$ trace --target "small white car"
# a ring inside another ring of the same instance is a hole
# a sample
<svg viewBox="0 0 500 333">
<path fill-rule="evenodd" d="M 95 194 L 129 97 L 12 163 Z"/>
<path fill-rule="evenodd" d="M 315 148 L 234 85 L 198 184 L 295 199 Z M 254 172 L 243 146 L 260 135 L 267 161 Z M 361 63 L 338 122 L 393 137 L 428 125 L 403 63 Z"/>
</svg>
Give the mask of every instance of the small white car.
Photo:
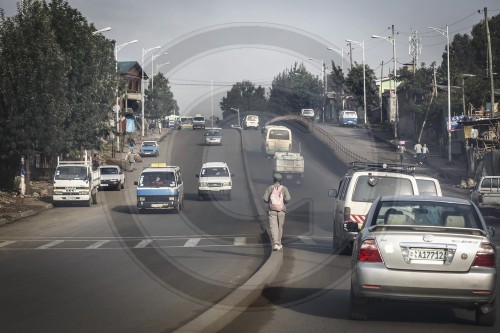
<svg viewBox="0 0 500 333">
<path fill-rule="evenodd" d="M 314 120 L 315 114 L 314 110 L 312 109 L 302 109 L 301 111 L 301 115 L 306 118 L 313 120 Z"/>
<path fill-rule="evenodd" d="M 118 166 L 114 165 L 104 165 L 99 167 L 100 171 L 100 183 L 99 188 L 100 190 L 109 189 L 113 189 L 119 191 L 124 188 L 125 180 L 125 174 L 122 169 Z"/>
<path fill-rule="evenodd" d="M 211 129 L 207 131 L 205 135 L 205 145 L 222 145 L 222 132 L 219 130 L 221 129 Z"/>
<path fill-rule="evenodd" d="M 224 198 L 227 200 L 231 200 L 232 181 L 233 174 L 231 174 L 229 168 L 225 162 L 209 162 L 203 164 L 199 174 L 195 174 L 198 179 L 199 177 L 198 190 L 198 199 L 201 200 L 211 196 Z"/>
<path fill-rule="evenodd" d="M 243 118 L 243 127 L 244 129 L 253 128 L 257 130 L 259 126 L 259 117 L 255 115 L 248 115 Z"/>
</svg>

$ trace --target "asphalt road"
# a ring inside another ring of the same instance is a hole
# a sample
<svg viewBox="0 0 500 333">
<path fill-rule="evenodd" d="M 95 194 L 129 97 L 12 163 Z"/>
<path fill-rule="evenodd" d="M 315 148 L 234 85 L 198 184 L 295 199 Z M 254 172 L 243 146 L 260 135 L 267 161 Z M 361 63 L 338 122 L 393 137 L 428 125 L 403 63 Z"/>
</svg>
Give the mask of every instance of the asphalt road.
<svg viewBox="0 0 500 333">
<path fill-rule="evenodd" d="M 243 283 L 261 267 L 270 254 L 270 246 L 258 220 L 265 220 L 261 198 L 265 188 L 271 183 L 272 164 L 261 151 L 261 131 L 224 129 L 223 146 L 203 146 L 203 131 L 176 131 L 161 143 L 161 155 L 157 158 L 145 158 L 143 164 L 136 164 L 136 170 L 127 174 L 127 186 L 120 192 L 99 192 L 99 204 L 91 207 L 59 207 L 0 228 L 0 300 L 0 321 L 3 332 L 171 332 L 216 304 Z M 366 322 L 349 321 L 347 315 L 350 257 L 332 255 L 332 199 L 327 196 L 328 189 L 337 187 L 338 180 L 348 169 L 299 125 L 288 124 L 293 129 L 295 145 L 299 143 L 306 162 L 304 182 L 300 185 L 288 184 L 292 197 L 285 224 L 283 264 L 275 279 L 249 308 L 235 308 L 239 316 L 221 331 L 228 332 L 300 332 L 337 330 L 348 332 L 367 330 L 378 332 L 400 329 L 405 324 L 405 332 L 477 331 L 470 312 L 430 307 L 393 307 L 384 305 L 374 309 L 376 318 Z M 180 165 L 187 190 L 185 209 L 178 215 L 172 212 L 136 213 L 134 180 L 139 177 L 139 169 L 153 161 Z M 195 176 L 204 161 L 226 161 L 234 175 L 232 201 L 197 201 Z M 498 224 L 497 218 L 489 217 L 490 224 Z M 480 328 L 485 332 L 499 330 L 495 328 Z M 367 144 L 350 140 L 349 144 Z"/>
</svg>

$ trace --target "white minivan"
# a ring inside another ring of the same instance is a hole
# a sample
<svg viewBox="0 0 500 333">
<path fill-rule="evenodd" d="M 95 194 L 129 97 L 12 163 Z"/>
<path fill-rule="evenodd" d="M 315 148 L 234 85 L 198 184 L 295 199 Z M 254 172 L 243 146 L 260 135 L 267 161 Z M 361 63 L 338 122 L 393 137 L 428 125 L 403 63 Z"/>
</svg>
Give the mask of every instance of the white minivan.
<svg viewBox="0 0 500 333">
<path fill-rule="evenodd" d="M 375 163 L 370 164 L 358 162 L 350 163 L 349 172 L 341 179 L 337 189 L 329 190 L 328 195 L 335 198 L 333 218 L 333 246 L 341 253 L 348 253 L 351 249 L 352 243 L 358 232 L 348 231 L 345 227 L 345 222 L 357 222 L 360 229 L 364 222 L 366 215 L 371 207 L 373 201 L 379 196 L 410 195 L 428 195 L 441 196 L 441 189 L 438 180 L 430 177 L 418 176 L 413 175 L 414 165 L 387 164 Z"/>
</svg>

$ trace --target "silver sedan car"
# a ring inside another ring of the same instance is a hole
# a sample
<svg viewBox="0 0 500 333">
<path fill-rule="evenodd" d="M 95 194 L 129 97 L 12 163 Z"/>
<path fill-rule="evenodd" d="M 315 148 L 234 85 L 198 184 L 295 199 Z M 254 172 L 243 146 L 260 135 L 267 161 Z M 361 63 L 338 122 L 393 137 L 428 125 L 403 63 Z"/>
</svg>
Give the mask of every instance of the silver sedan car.
<svg viewBox="0 0 500 333">
<path fill-rule="evenodd" d="M 478 208 L 471 201 L 457 198 L 429 196 L 383 196 L 375 200 L 354 243 L 351 266 L 352 271 L 349 313 L 350 318 L 356 320 L 367 319 L 372 302 L 383 300 L 412 301 L 426 303 L 442 303 L 475 311 L 476 324 L 486 326 L 493 326 L 495 322 L 496 262 L 496 248 L 493 242 L 494 229 L 487 226 Z M 356 222 L 345 222 L 346 229 L 356 231 L 358 227 Z"/>
</svg>

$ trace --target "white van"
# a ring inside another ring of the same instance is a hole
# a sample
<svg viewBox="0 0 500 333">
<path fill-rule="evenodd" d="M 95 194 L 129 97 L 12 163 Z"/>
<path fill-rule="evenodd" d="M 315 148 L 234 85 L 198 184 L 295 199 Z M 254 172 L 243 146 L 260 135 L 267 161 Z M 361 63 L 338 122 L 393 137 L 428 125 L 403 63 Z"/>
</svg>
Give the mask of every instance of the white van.
<svg viewBox="0 0 500 333">
<path fill-rule="evenodd" d="M 356 111 L 349 111 L 345 110 L 340 112 L 339 118 L 339 122 L 340 126 L 356 126 L 358 122 L 358 117 Z"/>
<path fill-rule="evenodd" d="M 301 109 L 301 114 L 302 116 L 312 120 L 314 120 L 315 114 L 315 113 L 313 109 Z"/>
<path fill-rule="evenodd" d="M 253 128 L 257 130 L 259 126 L 259 117 L 255 115 L 248 115 L 243 118 L 243 127 L 244 129 Z"/>
<path fill-rule="evenodd" d="M 352 162 L 350 166 L 348 173 L 342 178 L 337 189 L 333 189 L 329 190 L 328 195 L 335 198 L 333 218 L 333 243 L 334 249 L 339 249 L 340 253 L 348 253 L 352 248 L 352 243 L 358 232 L 348 232 L 344 225 L 344 222 L 357 222 L 360 229 L 363 224 L 366 216 L 375 198 L 384 195 L 418 195 L 419 191 L 416 178 L 411 173 L 415 170 L 413 165 L 409 166 L 396 164 L 369 164 L 358 162 Z"/>
<path fill-rule="evenodd" d="M 287 152 L 292 150 L 292 133 L 290 129 L 284 126 L 277 126 L 269 125 L 265 127 L 263 145 L 263 149 L 267 155 L 274 155 L 275 152 Z"/>
</svg>

